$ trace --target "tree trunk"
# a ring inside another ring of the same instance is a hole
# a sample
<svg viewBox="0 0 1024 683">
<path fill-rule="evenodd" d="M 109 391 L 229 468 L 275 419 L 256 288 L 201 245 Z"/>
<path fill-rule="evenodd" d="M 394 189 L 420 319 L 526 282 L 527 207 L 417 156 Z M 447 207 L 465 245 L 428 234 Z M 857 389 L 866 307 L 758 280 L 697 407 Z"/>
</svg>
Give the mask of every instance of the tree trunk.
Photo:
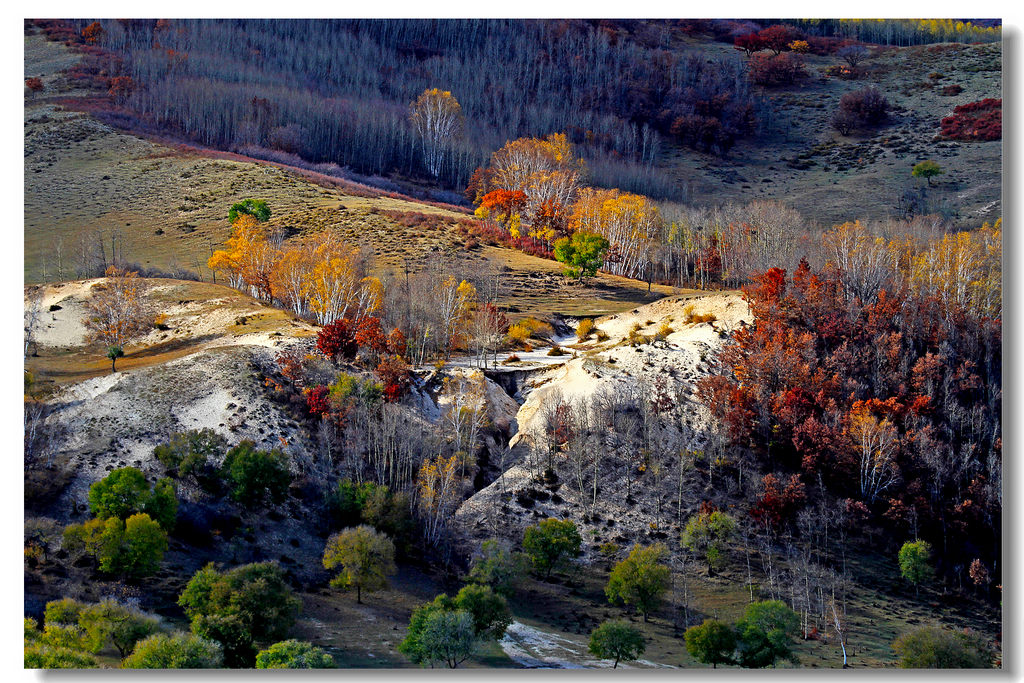
<svg viewBox="0 0 1024 683">
<path fill-rule="evenodd" d="M 357 604 L 362 604 L 361 601 L 361 586 L 357 585 Z"/>
</svg>

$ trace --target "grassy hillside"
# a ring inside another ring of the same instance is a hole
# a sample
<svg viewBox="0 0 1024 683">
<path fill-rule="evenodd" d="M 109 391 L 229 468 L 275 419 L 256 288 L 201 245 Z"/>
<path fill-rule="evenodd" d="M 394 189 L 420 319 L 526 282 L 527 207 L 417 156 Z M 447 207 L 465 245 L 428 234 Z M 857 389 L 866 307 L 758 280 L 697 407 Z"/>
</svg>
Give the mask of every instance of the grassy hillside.
<svg viewBox="0 0 1024 683">
<path fill-rule="evenodd" d="M 950 114 L 955 106 L 982 99 L 1002 97 L 1001 47 L 1000 43 L 972 45 L 945 44 L 904 48 L 875 48 L 875 55 L 860 65 L 868 72 L 862 79 L 849 81 L 823 75 L 828 66 L 843 63 L 839 58 L 804 55 L 810 78 L 794 85 L 759 89 L 770 104 L 772 115 L 764 135 L 740 141 L 725 159 L 677 148 L 666 154 L 664 171 L 687 190 L 688 201 L 697 204 L 775 198 L 825 226 L 854 219 L 899 217 L 897 203 L 904 190 L 919 187 L 923 182 L 910 176 L 912 166 L 921 160 L 934 159 L 947 171 L 928 193 L 930 211 L 943 213 L 964 227 L 973 227 L 1001 216 L 1001 142 L 962 142 L 937 140 L 940 119 Z M 829 123 L 843 94 L 870 85 L 877 87 L 894 107 L 890 120 L 879 128 L 841 136 Z M 731 46 L 703 41 L 698 44 L 712 53 L 735 51 Z M 962 93 L 952 96 L 942 95 L 942 89 L 954 85 L 962 87 Z M 685 44 L 697 46 L 691 38 Z"/>
</svg>

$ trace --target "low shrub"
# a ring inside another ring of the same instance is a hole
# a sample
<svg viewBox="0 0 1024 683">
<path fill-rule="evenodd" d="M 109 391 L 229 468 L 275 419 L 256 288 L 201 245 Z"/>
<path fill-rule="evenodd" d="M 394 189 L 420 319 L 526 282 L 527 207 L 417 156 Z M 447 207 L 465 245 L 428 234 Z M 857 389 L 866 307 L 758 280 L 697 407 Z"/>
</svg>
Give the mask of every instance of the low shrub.
<svg viewBox="0 0 1024 683">
<path fill-rule="evenodd" d="M 952 115 L 941 120 L 941 136 L 947 139 L 966 141 L 992 141 L 1001 139 L 1001 99 L 988 98 L 983 100 L 957 106 Z"/>
</svg>

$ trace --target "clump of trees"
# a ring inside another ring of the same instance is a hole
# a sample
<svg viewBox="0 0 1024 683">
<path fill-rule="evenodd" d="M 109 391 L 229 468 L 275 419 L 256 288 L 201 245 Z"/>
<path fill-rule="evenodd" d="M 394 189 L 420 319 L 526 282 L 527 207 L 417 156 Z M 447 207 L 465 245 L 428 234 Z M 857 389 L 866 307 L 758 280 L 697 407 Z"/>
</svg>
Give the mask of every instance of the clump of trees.
<svg viewBox="0 0 1024 683">
<path fill-rule="evenodd" d="M 985 563 L 998 556 L 1001 465 L 1000 410 L 1001 400 L 1001 223 L 975 230 L 919 240 L 879 238 L 857 223 L 838 226 L 823 236 L 830 258 L 824 269 L 814 270 L 805 262 L 790 275 L 778 268 L 757 276 L 745 292 L 756 322 L 750 327 L 736 332 L 717 357 L 718 369 L 698 382 L 698 394 L 732 444 L 761 451 L 781 467 L 822 485 L 862 518 L 901 532 L 916 531 L 920 539 L 945 549 L 938 568 L 949 574 L 957 564 L 965 567 L 985 548 Z M 799 516 L 803 504 L 796 496 L 787 516 Z M 776 498 L 783 503 L 785 487 L 778 485 Z M 971 454 L 965 464 L 957 454 Z"/>
<path fill-rule="evenodd" d="M 329 669 L 335 667 L 334 658 L 321 648 L 315 646 L 310 643 L 292 639 L 273 644 L 268 648 L 259 652 L 256 657 L 256 669 Z"/>
<path fill-rule="evenodd" d="M 242 504 L 255 507 L 261 507 L 268 504 L 279 504 L 287 496 L 291 475 L 287 456 L 277 450 L 265 451 L 257 449 L 252 441 L 244 440 L 228 451 L 223 462 L 222 473 L 230 488 L 232 498 Z"/>
<path fill-rule="evenodd" d="M 258 649 L 283 640 L 293 623 L 301 605 L 299 599 L 293 596 L 281 568 L 275 563 L 264 562 L 244 565 L 222 572 L 213 562 L 197 572 L 190 580 L 177 601 L 190 619 L 192 632 L 197 636 L 217 642 L 223 647 L 225 665 L 232 668 L 252 667 Z"/>
<path fill-rule="evenodd" d="M 68 552 L 92 556 L 101 572 L 139 578 L 152 574 L 158 566 L 167 548 L 167 531 L 174 526 L 178 504 L 173 485 L 167 478 L 157 481 L 152 489 L 141 471 L 130 467 L 116 470 L 90 487 L 89 504 L 95 518 L 83 523 L 67 525 L 63 532 L 64 547 Z"/>
<path fill-rule="evenodd" d="M 475 653 L 484 641 L 501 639 L 513 619 L 504 597 L 484 586 L 470 585 L 463 587 L 453 599 L 443 594 L 413 611 L 406 638 L 399 644 L 398 649 L 415 663 L 432 667 L 437 663 L 442 663 L 454 669 Z"/>
<path fill-rule="evenodd" d="M 717 620 L 705 620 L 701 625 L 690 627 L 685 634 L 687 651 L 697 660 L 717 668 L 717 664 L 738 664 L 745 668 L 762 668 L 775 665 L 781 660 L 799 661 L 792 649 L 793 638 L 799 631 L 799 617 L 793 610 L 777 599 L 750 603 L 740 619 L 732 626 Z"/>
</svg>

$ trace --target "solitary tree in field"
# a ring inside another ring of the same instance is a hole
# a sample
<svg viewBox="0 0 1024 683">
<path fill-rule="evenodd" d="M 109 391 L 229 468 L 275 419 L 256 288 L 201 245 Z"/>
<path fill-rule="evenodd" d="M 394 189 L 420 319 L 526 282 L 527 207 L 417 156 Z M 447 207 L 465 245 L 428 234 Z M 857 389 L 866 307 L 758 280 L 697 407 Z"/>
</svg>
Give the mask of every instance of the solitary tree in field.
<svg viewBox="0 0 1024 683">
<path fill-rule="evenodd" d="M 669 567 L 662 563 L 667 559 L 668 551 L 664 544 L 659 543 L 648 547 L 635 545 L 627 558 L 614 567 L 605 590 L 610 602 L 619 600 L 628 605 L 632 604 L 643 614 L 644 622 L 648 621 L 649 613 L 656 609 L 660 603 L 662 596 L 669 587 L 670 573 Z"/>
<path fill-rule="evenodd" d="M 925 178 L 929 187 L 931 184 L 931 178 L 946 173 L 936 162 L 930 160 L 926 160 L 915 165 L 912 170 L 912 176 L 916 178 Z"/>
<path fill-rule="evenodd" d="M 915 595 L 919 594 L 919 585 L 932 577 L 935 572 L 928 562 L 931 550 L 930 545 L 925 541 L 905 542 L 899 551 L 898 558 L 901 576 L 915 586 Z"/>
<path fill-rule="evenodd" d="M 328 569 L 341 568 L 341 572 L 331 581 L 331 585 L 346 590 L 355 588 L 357 592 L 357 603 L 361 603 L 361 590 L 374 591 L 387 587 L 387 577 L 397 572 L 394 560 L 394 544 L 387 536 L 366 525 L 361 525 L 334 535 L 328 540 L 323 557 L 324 567 Z"/>
<path fill-rule="evenodd" d="M 112 265 L 105 273 L 105 282 L 95 286 L 93 295 L 86 305 L 87 312 L 84 323 L 89 332 L 87 338 L 107 348 L 107 356 L 112 362 L 112 371 L 116 370 L 116 358 L 124 356 L 123 349 L 127 343 L 150 329 L 153 321 L 153 316 L 144 300 L 145 286 L 138 277 L 137 272 L 125 270 Z"/>
<path fill-rule="evenodd" d="M 444 162 L 445 144 L 461 135 L 464 119 L 461 107 L 451 92 L 435 88 L 425 90 L 411 105 L 411 121 L 422 142 L 424 161 L 428 171 L 435 177 L 439 175 Z"/>
<path fill-rule="evenodd" d="M 603 659 L 614 659 L 613 668 L 617 668 L 617 664 L 621 661 L 629 661 L 637 659 L 645 650 L 646 645 L 643 637 L 639 630 L 622 620 L 611 620 L 603 623 L 594 630 L 591 634 L 588 647 L 590 653 Z"/>
</svg>

